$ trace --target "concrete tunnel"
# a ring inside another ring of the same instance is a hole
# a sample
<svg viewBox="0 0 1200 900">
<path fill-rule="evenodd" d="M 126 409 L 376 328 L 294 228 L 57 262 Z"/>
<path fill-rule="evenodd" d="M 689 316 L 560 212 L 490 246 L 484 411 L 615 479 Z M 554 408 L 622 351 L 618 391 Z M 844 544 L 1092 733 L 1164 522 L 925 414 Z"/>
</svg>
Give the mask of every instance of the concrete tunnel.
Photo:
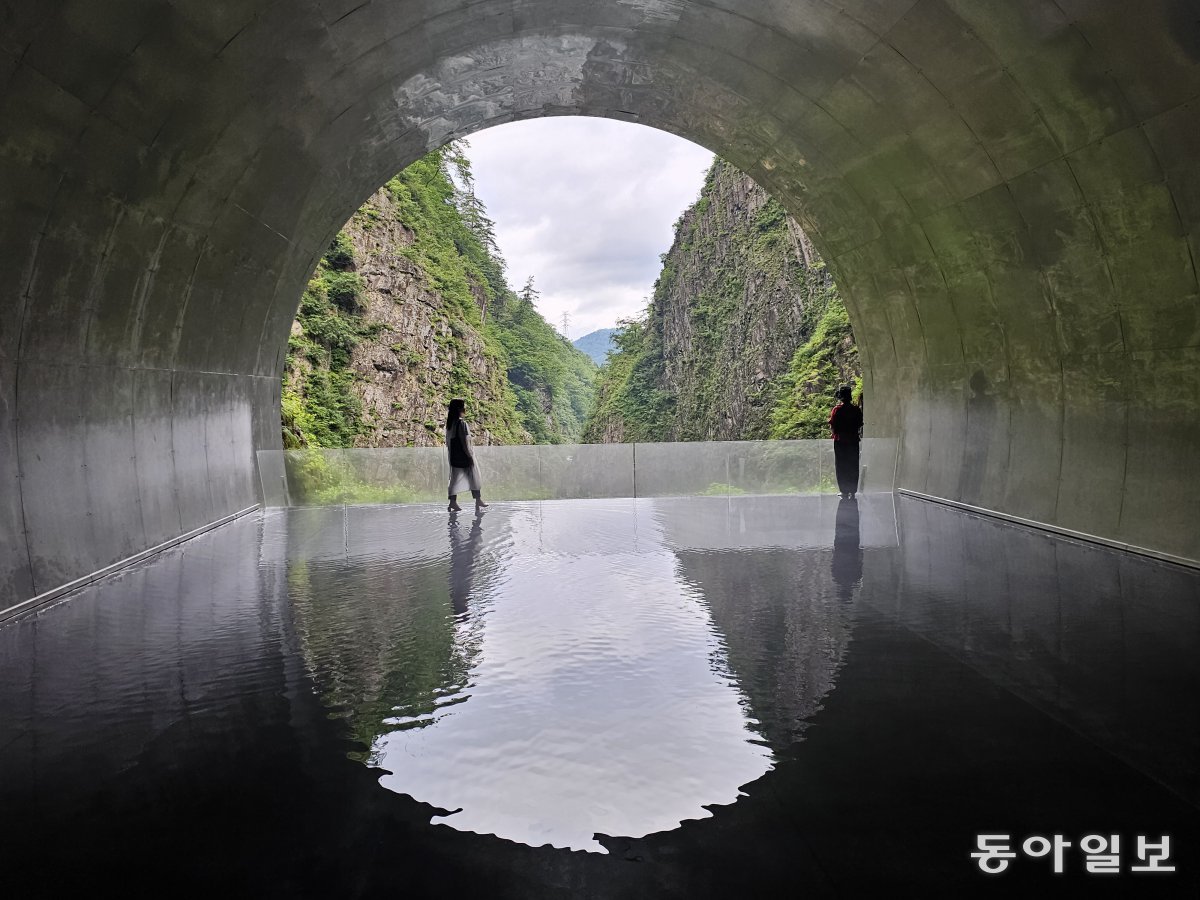
<svg viewBox="0 0 1200 900">
<path fill-rule="evenodd" d="M 384 180 L 435 146 L 496 124 L 544 115 L 596 115 L 640 123 L 684 136 L 721 154 L 771 191 L 807 228 L 843 290 L 864 362 L 869 435 L 899 437 L 898 487 L 1187 562 L 1200 561 L 1200 480 L 1194 471 L 1200 439 L 1200 243 L 1200 18 L 1191 0 L 1027 0 L 999 3 L 982 0 L 248 0 L 6 0 L 0 8 L 0 198 L 0 303 L 0 608 L 8 607 L 257 503 L 256 450 L 278 448 L 280 378 L 288 333 L 303 285 L 337 228 Z"/>
</svg>

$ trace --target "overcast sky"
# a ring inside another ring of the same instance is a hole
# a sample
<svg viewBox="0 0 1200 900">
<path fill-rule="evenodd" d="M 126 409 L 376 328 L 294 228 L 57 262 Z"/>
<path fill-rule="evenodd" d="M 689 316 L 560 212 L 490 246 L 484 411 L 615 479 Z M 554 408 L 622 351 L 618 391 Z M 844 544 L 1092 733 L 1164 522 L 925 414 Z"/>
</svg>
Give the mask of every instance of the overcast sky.
<svg viewBox="0 0 1200 900">
<path fill-rule="evenodd" d="M 519 291 L 531 274 L 540 293 L 539 310 L 561 332 L 563 312 L 570 313 L 569 337 L 574 340 L 594 330 L 614 326 L 617 319 L 638 313 L 644 307 L 660 268 L 659 255 L 670 248 L 675 220 L 697 198 L 713 154 L 678 137 L 642 126 L 602 119 L 575 117 L 550 117 L 503 125 L 471 136 L 467 154 L 472 163 L 477 193 L 495 222 L 497 242 L 508 265 L 508 282 Z"/>
</svg>

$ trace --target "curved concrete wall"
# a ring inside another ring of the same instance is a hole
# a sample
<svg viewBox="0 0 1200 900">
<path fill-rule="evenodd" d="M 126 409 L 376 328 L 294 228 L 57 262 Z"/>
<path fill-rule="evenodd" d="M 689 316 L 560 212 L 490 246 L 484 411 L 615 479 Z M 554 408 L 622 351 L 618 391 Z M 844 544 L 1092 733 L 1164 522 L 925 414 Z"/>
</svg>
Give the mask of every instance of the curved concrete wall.
<svg viewBox="0 0 1200 900">
<path fill-rule="evenodd" d="M 807 227 L 844 288 L 866 365 L 870 431 L 903 438 L 902 486 L 1189 558 L 1200 558 L 1200 482 L 1191 471 L 1200 436 L 1200 293 L 1194 261 L 1200 205 L 1199 32 L 1190 0 L 1025 0 L 1006 4 L 982 0 L 432 0 L 420 4 L 351 0 L 9 0 L 0 13 L 0 198 L 0 492 L 0 605 L 37 593 L 254 502 L 254 449 L 278 446 L 278 387 L 286 338 L 302 285 L 334 231 L 378 184 L 431 147 L 494 124 L 538 115 L 581 114 L 623 118 L 682 134 L 719 152 L 769 188 Z"/>
</svg>

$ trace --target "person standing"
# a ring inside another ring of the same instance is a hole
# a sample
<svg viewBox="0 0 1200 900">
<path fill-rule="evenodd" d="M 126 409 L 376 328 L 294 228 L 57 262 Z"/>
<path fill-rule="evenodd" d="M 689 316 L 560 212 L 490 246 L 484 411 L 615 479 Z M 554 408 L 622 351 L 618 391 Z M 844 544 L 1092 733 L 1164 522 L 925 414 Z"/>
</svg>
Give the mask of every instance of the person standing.
<svg viewBox="0 0 1200 900">
<path fill-rule="evenodd" d="M 844 384 L 835 392 L 838 402 L 831 411 L 829 421 L 834 444 L 835 468 L 840 498 L 852 499 L 858 490 L 861 432 L 863 424 L 862 408 L 852 403 L 852 389 Z"/>
<path fill-rule="evenodd" d="M 446 445 L 448 450 L 450 469 L 450 479 L 448 487 L 448 511 L 456 512 L 462 509 L 457 502 L 457 493 L 469 489 L 476 503 L 476 512 L 480 511 L 488 506 L 482 499 L 480 478 L 478 468 L 475 463 L 468 424 L 463 417 L 465 409 L 465 401 L 461 399 L 452 399 L 449 404 L 446 425 Z"/>
</svg>

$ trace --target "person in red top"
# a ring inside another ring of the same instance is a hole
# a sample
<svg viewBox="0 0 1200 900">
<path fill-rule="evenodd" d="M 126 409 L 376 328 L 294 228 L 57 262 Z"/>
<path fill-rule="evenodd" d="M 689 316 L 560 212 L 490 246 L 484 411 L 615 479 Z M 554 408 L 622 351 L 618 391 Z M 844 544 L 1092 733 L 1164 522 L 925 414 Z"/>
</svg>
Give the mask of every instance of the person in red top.
<svg viewBox="0 0 1200 900">
<path fill-rule="evenodd" d="M 840 498 L 852 500 L 858 489 L 861 432 L 863 424 L 863 414 L 861 408 L 852 402 L 852 389 L 848 386 L 840 386 L 835 394 L 839 402 L 832 408 L 829 419 L 834 445 L 835 466 Z"/>
</svg>

